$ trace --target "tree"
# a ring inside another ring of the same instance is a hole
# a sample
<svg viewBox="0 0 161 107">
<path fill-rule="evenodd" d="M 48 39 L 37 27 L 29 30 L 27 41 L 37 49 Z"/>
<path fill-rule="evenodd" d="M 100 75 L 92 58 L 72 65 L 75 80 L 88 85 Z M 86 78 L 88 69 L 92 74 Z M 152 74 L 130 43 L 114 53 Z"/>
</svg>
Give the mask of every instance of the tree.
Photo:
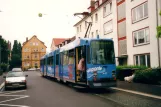
<svg viewBox="0 0 161 107">
<path fill-rule="evenodd" d="M 1 61 L 2 63 L 6 63 L 7 65 L 8 61 L 9 52 L 8 47 L 8 43 L 6 42 L 7 41 L 2 38 L 0 38 L 1 52 Z"/>
<path fill-rule="evenodd" d="M 161 38 L 161 26 L 158 26 L 157 29 L 157 38 Z M 161 10 L 160 12 L 160 17 L 161 15 Z"/>
<path fill-rule="evenodd" d="M 20 41 L 19 44 L 17 40 L 14 40 L 14 43 L 13 48 L 11 53 L 12 53 L 10 64 L 10 67 L 11 69 L 15 67 L 21 67 L 21 55 L 22 57 L 21 53 L 21 49 L 22 49 Z"/>
</svg>

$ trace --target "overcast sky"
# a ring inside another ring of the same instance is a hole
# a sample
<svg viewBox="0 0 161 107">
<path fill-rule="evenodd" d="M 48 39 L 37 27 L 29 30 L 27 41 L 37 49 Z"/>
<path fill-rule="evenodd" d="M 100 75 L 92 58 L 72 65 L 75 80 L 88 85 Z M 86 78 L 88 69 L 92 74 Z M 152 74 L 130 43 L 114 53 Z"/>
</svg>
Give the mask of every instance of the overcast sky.
<svg viewBox="0 0 161 107">
<path fill-rule="evenodd" d="M 52 38 L 60 37 L 64 38 L 67 37 L 71 37 L 75 35 L 76 33 L 75 28 L 72 26 L 79 20 L 81 20 L 77 17 L 74 17 L 73 14 L 77 12 L 81 12 L 86 11 L 89 6 L 90 2 L 90 0 L 0 0 L 0 10 L 3 12 L 0 12 L 0 35 L 7 40 L 11 41 L 13 46 L 13 41 L 16 40 L 20 41 L 22 44 L 26 39 L 26 37 L 30 38 L 34 35 L 37 35 L 38 38 L 43 41 L 48 48 L 48 52 L 51 44 Z M 43 17 L 38 17 L 38 13 L 44 13 Z"/>
</svg>

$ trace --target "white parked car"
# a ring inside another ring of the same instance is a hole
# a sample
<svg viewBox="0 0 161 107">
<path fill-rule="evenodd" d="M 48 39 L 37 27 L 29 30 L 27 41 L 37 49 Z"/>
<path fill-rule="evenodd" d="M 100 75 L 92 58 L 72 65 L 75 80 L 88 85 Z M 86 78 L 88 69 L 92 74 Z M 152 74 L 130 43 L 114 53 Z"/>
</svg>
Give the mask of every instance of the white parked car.
<svg viewBox="0 0 161 107">
<path fill-rule="evenodd" d="M 17 72 L 22 72 L 22 69 L 20 68 L 13 68 L 12 71 Z"/>
<path fill-rule="evenodd" d="M 9 71 L 5 77 L 4 75 L 5 81 L 5 89 L 12 88 L 24 87 L 26 89 L 27 88 L 27 84 L 26 77 L 28 77 L 28 75 L 26 75 L 22 72 L 16 72 L 10 71 L 10 73 Z"/>
</svg>

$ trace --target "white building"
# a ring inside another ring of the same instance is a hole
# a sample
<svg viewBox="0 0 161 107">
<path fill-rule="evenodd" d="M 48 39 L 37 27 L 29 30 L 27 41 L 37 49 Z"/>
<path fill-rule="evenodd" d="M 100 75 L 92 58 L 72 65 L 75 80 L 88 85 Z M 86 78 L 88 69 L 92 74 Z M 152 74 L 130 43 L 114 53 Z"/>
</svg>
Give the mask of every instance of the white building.
<svg viewBox="0 0 161 107">
<path fill-rule="evenodd" d="M 159 15 L 159 13 L 161 9 L 161 0 L 95 0 L 91 0 L 91 5 L 88 9 L 90 14 L 90 16 L 84 16 L 84 18 L 74 25 L 77 31 L 76 37 L 81 37 L 82 39 L 85 35 L 86 29 L 87 31 L 88 23 L 86 22 L 92 22 L 92 26 L 89 30 L 88 35 L 87 37 L 91 38 L 95 38 L 98 34 L 101 38 L 111 38 L 114 40 L 115 54 L 117 58 L 116 60 L 117 64 L 121 65 L 125 64 L 132 65 L 143 65 L 151 67 L 157 67 L 159 66 L 161 62 L 161 57 L 160 59 L 161 53 L 161 39 L 159 43 L 156 37 L 157 31 L 156 32 L 156 27 L 161 24 L 161 18 Z"/>
</svg>

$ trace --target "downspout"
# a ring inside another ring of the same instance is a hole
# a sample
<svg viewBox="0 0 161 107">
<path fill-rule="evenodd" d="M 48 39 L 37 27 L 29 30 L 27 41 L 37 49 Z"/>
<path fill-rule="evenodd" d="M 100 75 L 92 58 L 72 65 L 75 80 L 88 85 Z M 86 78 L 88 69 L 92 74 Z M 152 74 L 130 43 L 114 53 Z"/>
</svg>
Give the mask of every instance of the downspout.
<svg viewBox="0 0 161 107">
<path fill-rule="evenodd" d="M 158 56 L 159 68 L 160 66 L 160 45 L 159 38 L 157 38 L 158 51 Z M 159 26 L 158 21 L 158 0 L 156 0 L 156 20 L 157 26 Z"/>
</svg>

